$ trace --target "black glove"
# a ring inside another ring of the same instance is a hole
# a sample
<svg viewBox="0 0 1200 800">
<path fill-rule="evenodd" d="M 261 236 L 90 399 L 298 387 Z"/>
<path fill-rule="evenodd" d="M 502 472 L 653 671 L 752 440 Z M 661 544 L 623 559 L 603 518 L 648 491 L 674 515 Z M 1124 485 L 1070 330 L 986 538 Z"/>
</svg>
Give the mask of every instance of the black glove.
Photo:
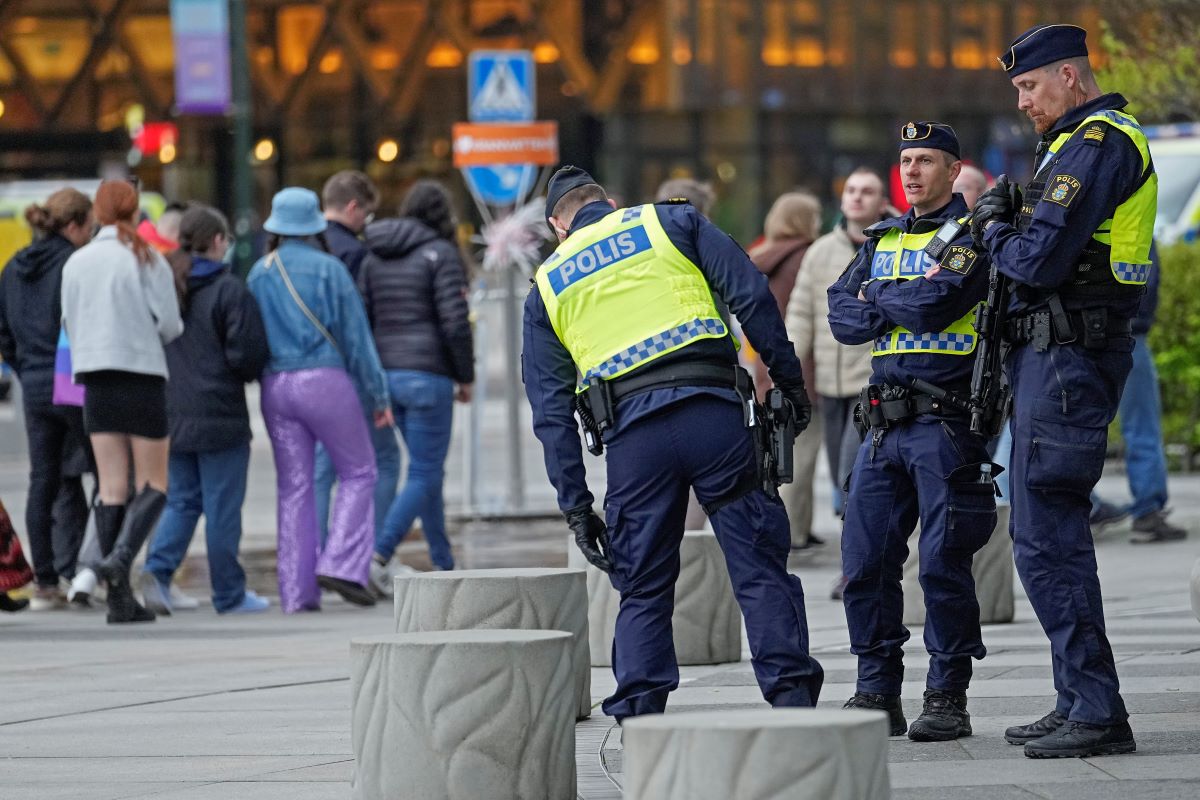
<svg viewBox="0 0 1200 800">
<path fill-rule="evenodd" d="M 809 426 L 812 416 L 812 405 L 807 393 L 803 377 L 792 380 L 781 382 L 776 381 L 776 386 L 783 392 L 785 397 L 792 405 L 794 412 L 794 423 L 796 436 L 800 434 Z"/>
<path fill-rule="evenodd" d="M 983 247 L 983 235 L 986 224 L 992 220 L 1012 224 L 1017 210 L 1013 205 L 1011 189 L 1006 175 L 1002 174 L 997 179 L 996 184 L 981 195 L 974 206 L 971 223 L 972 236 L 977 247 Z"/>
<path fill-rule="evenodd" d="M 610 547 L 606 525 L 594 512 L 589 505 L 568 511 L 565 515 L 569 526 L 574 534 L 576 544 L 589 563 L 606 573 L 611 573 L 613 566 L 608 554 Z"/>
</svg>

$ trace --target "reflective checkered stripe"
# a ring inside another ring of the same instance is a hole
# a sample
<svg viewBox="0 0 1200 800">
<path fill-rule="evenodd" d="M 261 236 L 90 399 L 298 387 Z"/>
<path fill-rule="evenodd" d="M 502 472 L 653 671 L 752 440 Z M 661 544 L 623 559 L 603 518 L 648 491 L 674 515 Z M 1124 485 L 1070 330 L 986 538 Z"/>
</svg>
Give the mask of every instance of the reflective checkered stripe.
<svg viewBox="0 0 1200 800">
<path fill-rule="evenodd" d="M 875 340 L 874 349 L 892 352 L 938 352 L 967 354 L 975 350 L 976 336 L 972 333 L 951 333 L 947 332 L 928 334 L 914 334 L 910 332 L 897 330 L 893 333 Z"/>
<path fill-rule="evenodd" d="M 1111 266 L 1118 280 L 1123 283 L 1140 284 L 1144 284 L 1148 282 L 1152 265 L 1151 263 L 1141 264 L 1134 264 L 1122 262 L 1112 262 Z"/>
<path fill-rule="evenodd" d="M 977 340 L 973 325 L 975 314 L 973 310 L 938 333 L 915 334 L 898 325 L 885 335 L 874 339 L 872 356 L 883 356 L 900 354 L 931 353 L 951 355 L 965 355 L 974 352 Z M 920 277 L 937 262 L 925 253 L 924 249 L 936 234 L 936 230 L 921 234 L 903 233 L 898 229 L 892 228 L 879 240 L 873 262 L 872 279 L 904 281 Z"/>
<path fill-rule="evenodd" d="M 584 376 L 579 386 L 581 391 L 597 379 L 610 379 L 630 370 L 642 363 L 657 356 L 678 348 L 697 338 L 704 337 L 708 338 L 724 336 L 728 332 L 723 320 L 718 319 L 697 319 L 685 324 L 657 334 L 622 351 L 591 370 Z"/>
</svg>

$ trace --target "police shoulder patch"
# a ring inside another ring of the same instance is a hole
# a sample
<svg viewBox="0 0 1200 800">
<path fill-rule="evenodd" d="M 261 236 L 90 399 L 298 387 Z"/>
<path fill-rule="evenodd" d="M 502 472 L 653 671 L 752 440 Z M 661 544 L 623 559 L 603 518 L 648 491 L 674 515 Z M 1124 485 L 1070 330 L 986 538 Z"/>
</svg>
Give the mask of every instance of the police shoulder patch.
<svg viewBox="0 0 1200 800">
<path fill-rule="evenodd" d="M 1098 145 L 1103 142 L 1106 134 L 1106 125 L 1097 122 L 1092 124 L 1085 130 L 1083 138 L 1084 142 Z"/>
<path fill-rule="evenodd" d="M 1080 181 L 1071 175 L 1065 174 L 1059 174 L 1047 183 L 1043 196 L 1045 200 L 1067 207 L 1078 193 L 1081 187 Z"/>
<path fill-rule="evenodd" d="M 954 272 L 966 275 L 972 269 L 978 257 L 974 250 L 966 246 L 956 245 L 948 248 L 937 264 L 942 267 Z"/>
<path fill-rule="evenodd" d="M 658 204 L 669 205 L 690 205 L 691 203 L 690 199 L 685 197 L 672 197 L 658 202 Z"/>
</svg>

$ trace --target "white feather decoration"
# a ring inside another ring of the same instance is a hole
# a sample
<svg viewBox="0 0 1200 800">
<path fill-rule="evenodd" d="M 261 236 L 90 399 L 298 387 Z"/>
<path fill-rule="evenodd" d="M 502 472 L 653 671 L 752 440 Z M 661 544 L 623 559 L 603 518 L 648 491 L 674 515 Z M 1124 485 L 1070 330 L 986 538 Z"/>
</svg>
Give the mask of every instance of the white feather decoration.
<svg viewBox="0 0 1200 800">
<path fill-rule="evenodd" d="M 484 246 L 482 264 L 484 271 L 495 272 L 513 265 L 526 276 L 532 275 L 541 260 L 541 246 L 553 236 L 544 218 L 545 200 L 536 198 L 530 202 L 486 226 L 474 240 Z"/>
</svg>

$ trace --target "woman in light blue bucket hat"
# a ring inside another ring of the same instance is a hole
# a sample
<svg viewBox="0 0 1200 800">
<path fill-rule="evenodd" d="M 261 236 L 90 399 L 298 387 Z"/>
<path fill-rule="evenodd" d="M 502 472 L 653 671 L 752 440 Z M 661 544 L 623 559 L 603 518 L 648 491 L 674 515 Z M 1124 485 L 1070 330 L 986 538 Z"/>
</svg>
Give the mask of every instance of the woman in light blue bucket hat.
<svg viewBox="0 0 1200 800">
<path fill-rule="evenodd" d="M 262 379 L 262 410 L 275 457 L 278 494 L 278 572 L 281 606 L 286 614 L 320 608 L 320 587 L 335 591 L 351 603 L 367 606 L 376 602 L 367 587 L 374 536 L 375 457 L 369 430 L 356 396 L 372 410 L 376 427 L 393 425 L 385 376 L 377 354 L 362 301 L 344 265 L 329 253 L 323 235 L 326 225 L 315 192 L 291 186 L 274 195 L 271 214 L 263 226 L 271 236 L 267 254 L 254 265 L 247 282 L 260 307 L 272 355 Z M 331 457 L 340 483 L 330 518 L 328 536 L 323 547 L 319 543 L 313 479 L 316 442 L 320 442 Z"/>
</svg>

